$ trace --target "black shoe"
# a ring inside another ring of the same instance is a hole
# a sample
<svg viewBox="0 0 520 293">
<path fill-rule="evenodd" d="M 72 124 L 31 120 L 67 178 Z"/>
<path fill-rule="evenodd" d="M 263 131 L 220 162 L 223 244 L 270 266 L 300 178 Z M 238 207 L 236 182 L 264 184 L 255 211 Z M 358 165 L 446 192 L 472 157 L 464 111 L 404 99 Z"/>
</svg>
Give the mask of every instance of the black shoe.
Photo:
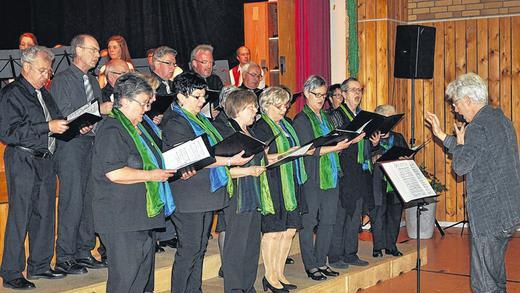
<svg viewBox="0 0 520 293">
<path fill-rule="evenodd" d="M 47 271 L 40 273 L 28 275 L 27 279 L 32 280 L 41 279 L 39 278 L 48 279 L 60 279 L 65 277 L 67 275 L 65 274 L 52 269 L 47 270 Z"/>
<path fill-rule="evenodd" d="M 77 264 L 87 268 L 96 269 L 106 268 L 107 266 L 107 264 L 94 258 L 95 257 L 90 256 L 90 257 L 78 259 L 76 259 Z"/>
<path fill-rule="evenodd" d="M 222 268 L 221 266 L 218 272 L 218 276 L 221 278 L 224 278 L 224 274 Z"/>
<path fill-rule="evenodd" d="M 329 262 L 329 265 L 334 268 L 339 269 L 346 269 L 350 266 L 347 263 L 342 260 L 340 260 L 336 262 Z"/>
<path fill-rule="evenodd" d="M 315 268 L 315 271 L 311 272 L 310 270 L 306 270 L 307 276 L 313 280 L 317 281 L 326 280 L 327 278 L 326 276 L 322 274 L 322 273 L 319 269 Z"/>
<path fill-rule="evenodd" d="M 396 257 L 404 255 L 397 249 L 393 250 L 387 249 L 385 249 L 385 254 L 394 256 Z"/>
<path fill-rule="evenodd" d="M 28 290 L 36 288 L 35 284 L 22 277 L 9 281 L 3 281 L 3 287 L 18 290 Z"/>
<path fill-rule="evenodd" d="M 286 264 L 294 264 L 295 262 L 293 258 L 289 257 L 287 257 L 285 263 Z"/>
<path fill-rule="evenodd" d="M 281 288 L 276 288 L 269 283 L 265 277 L 262 279 L 262 283 L 263 289 L 264 291 L 271 290 L 271 292 L 276 293 L 288 293 L 289 291 L 283 287 Z"/>
<path fill-rule="evenodd" d="M 292 290 L 297 289 L 297 286 L 293 284 L 286 284 L 282 282 L 280 282 L 285 290 Z"/>
<path fill-rule="evenodd" d="M 160 245 L 156 243 L 155 248 L 155 253 L 160 253 L 165 251 L 164 248 L 163 249 Z"/>
<path fill-rule="evenodd" d="M 373 250 L 373 252 L 372 256 L 375 258 L 379 257 L 383 257 L 383 255 L 382 250 Z"/>
<path fill-rule="evenodd" d="M 56 264 L 55 269 L 56 271 L 61 272 L 67 274 L 84 274 L 88 272 L 86 268 L 79 264 L 74 260 L 71 260 L 59 263 Z"/>
<path fill-rule="evenodd" d="M 345 260 L 345 261 L 348 265 L 359 266 L 368 266 L 369 263 L 366 261 L 362 260 L 357 257 L 356 258 Z"/>
<path fill-rule="evenodd" d="M 323 275 L 327 276 L 336 277 L 334 276 L 339 276 L 339 272 L 333 271 L 330 267 L 326 266 L 323 268 L 319 267 L 318 269 Z"/>
<path fill-rule="evenodd" d="M 177 242 L 178 242 L 177 238 L 171 238 L 173 239 L 163 241 L 159 241 L 159 246 L 164 247 L 177 248 Z"/>
</svg>

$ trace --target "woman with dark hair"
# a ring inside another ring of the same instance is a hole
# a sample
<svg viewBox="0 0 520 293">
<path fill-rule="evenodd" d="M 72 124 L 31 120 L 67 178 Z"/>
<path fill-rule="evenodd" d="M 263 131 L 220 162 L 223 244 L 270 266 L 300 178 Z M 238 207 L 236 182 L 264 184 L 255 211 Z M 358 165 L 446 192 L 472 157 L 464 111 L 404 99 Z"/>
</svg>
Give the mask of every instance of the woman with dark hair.
<svg viewBox="0 0 520 293">
<path fill-rule="evenodd" d="M 338 153 L 349 146 L 353 141 L 344 140 L 333 146 L 324 146 L 316 149 L 313 156 L 304 157 L 305 165 L 309 180 L 302 188 L 307 202 L 308 212 L 302 216 L 303 229 L 299 231 L 300 248 L 305 269 L 309 278 L 317 281 L 327 279 L 327 276 L 336 276 L 340 274 L 332 270 L 327 265 L 327 256 L 332 237 L 339 197 L 338 184 L 341 171 Z M 302 141 L 307 142 L 319 137 L 326 135 L 334 129 L 333 125 L 322 109 L 327 95 L 327 83 L 322 77 L 313 75 L 308 78 L 304 85 L 303 92 L 306 103 L 303 109 L 295 118 L 293 124 L 296 132 Z M 316 237 L 314 238 L 314 229 L 316 229 Z"/>
<path fill-rule="evenodd" d="M 200 171 L 188 181 L 175 181 L 169 184 L 175 189 L 177 210 L 172 216 L 178 236 L 178 245 L 173 266 L 171 288 L 176 292 L 201 292 L 203 260 L 207 245 L 214 211 L 222 209 L 227 206 L 234 189 L 229 168 L 233 166 L 240 166 L 250 161 L 252 157 L 242 158 L 243 152 L 231 157 L 225 157 L 215 156 L 216 162 Z M 205 116 L 200 113 L 205 102 L 207 85 L 203 79 L 194 73 L 187 72 L 181 74 L 174 80 L 177 102 L 174 102 L 164 115 L 164 119 L 161 124 L 163 128 L 163 150 L 166 151 L 178 144 L 193 139 L 205 133 L 211 144 L 215 144 L 222 140 L 222 136 Z"/>
<path fill-rule="evenodd" d="M 154 244 L 152 229 L 164 227 L 165 202 L 173 203 L 170 187 L 166 182 L 173 174 L 175 170 L 165 170 L 161 151 L 141 123 L 145 112 L 153 95 L 153 90 L 144 78 L 136 74 L 128 73 L 119 78 L 115 85 L 114 92 L 115 99 L 112 111 L 99 125 L 93 150 L 92 174 L 93 208 L 95 229 L 102 239 L 106 247 L 108 262 L 107 292 L 143 292 L 148 282 L 153 265 Z"/>
<path fill-rule="evenodd" d="M 108 39 L 107 44 L 108 56 L 108 60 L 116 59 L 120 59 L 126 61 L 131 72 L 135 70 L 132 61 L 127 44 L 125 38 L 119 35 L 113 35 Z M 106 78 L 105 73 L 106 68 L 104 64 L 99 71 L 98 79 L 101 89 L 105 86 L 106 82 Z"/>
</svg>

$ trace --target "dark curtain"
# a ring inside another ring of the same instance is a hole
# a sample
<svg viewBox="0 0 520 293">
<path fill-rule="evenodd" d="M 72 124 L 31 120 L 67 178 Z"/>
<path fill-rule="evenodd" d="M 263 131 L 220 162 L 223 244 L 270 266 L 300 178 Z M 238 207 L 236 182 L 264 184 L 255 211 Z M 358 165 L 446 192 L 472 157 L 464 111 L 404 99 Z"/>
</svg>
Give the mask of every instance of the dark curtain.
<svg viewBox="0 0 520 293">
<path fill-rule="evenodd" d="M 214 59 L 230 59 L 230 66 L 234 65 L 234 51 L 244 42 L 243 23 L 243 0 L 90 0 L 86 1 L 68 0 L 16 0 L 14 1 L 3 1 L 0 11 L 0 26 L 2 33 L 0 40 L 0 49 L 10 49 L 17 48 L 19 35 L 26 31 L 34 32 L 40 44 L 51 47 L 59 43 L 67 46 L 74 35 L 81 33 L 87 33 L 95 36 L 102 48 L 106 48 L 106 41 L 111 35 L 120 34 L 127 40 L 132 57 L 144 57 L 146 50 L 161 45 L 171 46 L 178 51 L 177 61 L 186 71 L 191 49 L 198 44 L 207 43 L 215 46 Z"/>
</svg>

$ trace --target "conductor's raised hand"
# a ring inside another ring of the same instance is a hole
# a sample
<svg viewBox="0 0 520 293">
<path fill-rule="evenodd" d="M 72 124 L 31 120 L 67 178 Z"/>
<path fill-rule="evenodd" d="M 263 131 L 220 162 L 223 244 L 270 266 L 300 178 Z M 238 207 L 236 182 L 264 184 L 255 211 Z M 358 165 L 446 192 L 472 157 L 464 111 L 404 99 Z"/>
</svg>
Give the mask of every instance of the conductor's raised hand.
<svg viewBox="0 0 520 293">
<path fill-rule="evenodd" d="M 52 133 L 61 134 L 63 133 L 69 128 L 67 124 L 67 121 L 63 119 L 53 119 L 48 122 L 49 131 Z"/>
<path fill-rule="evenodd" d="M 456 124 L 458 123 L 454 123 L 454 129 L 456 136 L 457 140 L 457 144 L 461 144 L 462 146 L 464 143 L 464 139 L 466 128 L 466 124 L 461 124 L 460 127 Z"/>
<path fill-rule="evenodd" d="M 436 137 L 442 141 L 446 138 L 446 134 L 442 131 L 438 117 L 434 114 L 429 112 L 426 112 L 425 119 L 426 124 L 430 127 L 433 133 Z"/>
</svg>

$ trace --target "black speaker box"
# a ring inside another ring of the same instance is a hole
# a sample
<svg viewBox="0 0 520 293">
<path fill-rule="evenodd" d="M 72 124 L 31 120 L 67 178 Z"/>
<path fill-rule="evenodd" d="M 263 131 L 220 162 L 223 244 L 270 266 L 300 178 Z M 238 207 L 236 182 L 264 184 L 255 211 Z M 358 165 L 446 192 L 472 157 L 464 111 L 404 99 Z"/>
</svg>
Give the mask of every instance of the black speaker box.
<svg viewBox="0 0 520 293">
<path fill-rule="evenodd" d="M 394 70 L 394 77 L 398 78 L 421 79 L 429 79 L 433 77 L 434 65 L 435 38 L 436 30 L 437 28 L 418 25 L 397 25 Z"/>
</svg>

